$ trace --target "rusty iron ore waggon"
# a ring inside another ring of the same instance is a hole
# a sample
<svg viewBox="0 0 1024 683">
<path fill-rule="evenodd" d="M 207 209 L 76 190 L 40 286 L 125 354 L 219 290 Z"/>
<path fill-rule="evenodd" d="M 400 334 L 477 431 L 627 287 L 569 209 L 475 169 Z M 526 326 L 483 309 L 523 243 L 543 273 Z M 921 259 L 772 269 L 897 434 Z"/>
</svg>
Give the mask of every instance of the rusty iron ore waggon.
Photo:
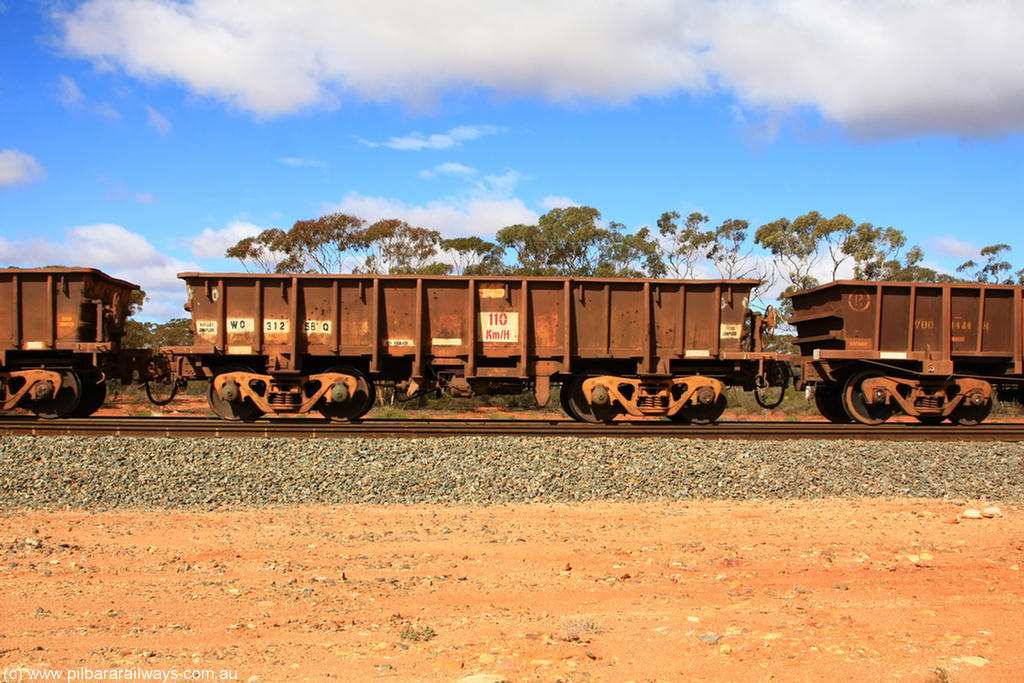
<svg viewBox="0 0 1024 683">
<path fill-rule="evenodd" d="M 23 407 L 42 417 L 54 418 L 87 416 L 96 411 L 106 399 L 106 378 L 117 377 L 130 381 L 142 355 L 122 349 L 120 344 L 136 285 L 110 277 L 97 270 L 88 268 L 46 268 L 30 269 L 9 268 L 0 270 L 0 413 Z"/>
<path fill-rule="evenodd" d="M 406 397 L 442 390 L 457 396 L 516 393 L 532 388 L 539 403 L 547 403 L 553 382 L 562 384 L 561 403 L 567 414 L 581 421 L 606 422 L 621 414 L 635 417 L 660 416 L 683 422 L 712 422 L 724 411 L 726 387 L 759 388 L 788 382 L 787 365 L 762 347 L 762 334 L 770 321 L 747 308 L 756 280 L 653 280 L 517 277 L 231 274 L 183 273 L 195 333 L 192 346 L 161 348 L 178 378 L 209 380 L 208 398 L 211 409 L 222 418 L 252 420 L 264 414 L 318 413 L 333 419 L 358 419 L 374 405 L 376 384 L 389 384 Z"/>
<path fill-rule="evenodd" d="M 159 350 L 123 349 L 121 342 L 137 286 L 90 268 L 0 269 L 0 413 L 21 407 L 47 418 L 88 416 L 104 403 L 107 378 L 144 382 L 151 401 L 163 405 L 189 380 L 206 381 L 209 407 L 223 419 L 254 420 L 261 416 L 315 413 L 338 420 L 357 420 L 374 405 L 378 385 L 406 398 L 442 391 L 461 397 L 533 390 L 540 405 L 547 402 L 556 383 L 564 411 L 579 421 L 607 422 L 617 417 L 664 417 L 684 423 L 713 423 L 724 411 L 729 386 L 753 390 L 763 406 L 777 405 L 792 375 L 798 388 L 813 388 L 817 409 L 830 421 L 878 424 L 899 413 L 926 423 L 978 424 L 987 417 L 996 399 L 1024 399 L 1024 287 L 986 284 L 840 281 L 790 294 L 799 357 L 767 351 L 763 340 L 776 324 L 774 309 L 762 314 L 748 309 L 757 280 L 666 280 L 526 277 L 184 273 L 194 343 Z M 156 398 L 149 389 L 151 380 L 172 388 L 168 396 Z"/>
<path fill-rule="evenodd" d="M 900 412 L 932 425 L 947 420 L 968 426 L 986 419 L 996 398 L 1024 400 L 1024 368 L 1022 364 L 1024 306 L 1021 286 L 981 284 L 839 281 L 790 295 L 794 310 L 789 322 L 796 327 L 801 369 L 798 387 L 814 386 L 817 409 L 831 421 L 877 424 Z"/>
</svg>

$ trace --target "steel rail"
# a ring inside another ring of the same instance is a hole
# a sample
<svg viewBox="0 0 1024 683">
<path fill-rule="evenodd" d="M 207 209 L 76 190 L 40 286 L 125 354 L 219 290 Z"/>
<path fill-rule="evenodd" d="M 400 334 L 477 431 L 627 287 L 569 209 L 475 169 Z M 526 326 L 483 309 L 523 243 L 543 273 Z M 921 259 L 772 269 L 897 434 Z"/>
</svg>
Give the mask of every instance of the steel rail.
<svg viewBox="0 0 1024 683">
<path fill-rule="evenodd" d="M 586 438 L 605 437 L 617 438 L 756 439 L 764 440 L 825 439 L 914 441 L 1021 441 L 1024 437 L 1024 423 L 987 423 L 972 427 L 961 427 L 949 424 L 931 426 L 913 423 L 890 423 L 874 426 L 817 422 L 722 422 L 712 425 L 685 425 L 668 422 L 638 421 L 617 421 L 611 424 L 591 424 L 555 419 L 507 420 L 406 419 L 398 420 L 370 419 L 350 423 L 314 418 L 284 418 L 264 419 L 253 422 L 234 422 L 211 418 L 189 417 L 95 417 L 80 419 L 46 420 L 28 416 L 0 417 L 0 435 L 70 436 L 116 436 L 190 438 L 208 437 L 337 439 L 354 437 L 403 438 L 470 436 L 556 436 Z"/>
</svg>

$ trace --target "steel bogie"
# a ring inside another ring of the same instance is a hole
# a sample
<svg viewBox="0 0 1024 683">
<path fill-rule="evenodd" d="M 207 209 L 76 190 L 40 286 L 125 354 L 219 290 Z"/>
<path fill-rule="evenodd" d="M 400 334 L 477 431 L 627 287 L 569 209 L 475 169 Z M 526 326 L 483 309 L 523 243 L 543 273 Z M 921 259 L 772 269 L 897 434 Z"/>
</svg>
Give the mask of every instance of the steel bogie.
<svg viewBox="0 0 1024 683">
<path fill-rule="evenodd" d="M 346 367 L 337 367 L 328 372 L 312 376 L 309 384 L 318 384 L 320 388 L 315 390 L 313 395 L 321 397 L 315 408 L 325 417 L 336 420 L 355 420 L 361 418 L 373 407 L 376 397 L 375 384 L 357 369 Z"/>
<path fill-rule="evenodd" d="M 727 406 L 727 400 L 725 394 L 719 394 L 717 398 L 709 402 L 692 404 L 671 416 L 670 419 L 676 422 L 691 424 L 711 424 L 717 421 L 725 410 Z"/>
<path fill-rule="evenodd" d="M 258 381 L 258 376 L 245 366 L 229 366 L 221 370 L 210 382 L 207 393 L 208 403 L 212 411 L 221 418 L 234 421 L 252 421 L 259 418 L 264 413 L 252 399 L 252 395 L 262 395 L 258 387 L 251 386 Z"/>
<path fill-rule="evenodd" d="M 375 396 L 373 383 L 357 370 L 350 368 L 338 368 L 322 373 L 290 375 L 279 375 L 256 372 L 249 367 L 233 366 L 217 372 L 212 379 L 209 393 L 211 406 L 217 414 L 228 419 L 255 419 L 263 414 L 288 414 L 307 413 L 315 409 L 333 419 L 355 419 L 362 416 L 372 407 Z"/>
<path fill-rule="evenodd" d="M 606 385 L 599 382 L 595 384 L 590 384 L 588 389 L 583 389 L 589 381 L 597 378 L 576 377 L 568 383 L 569 390 L 567 400 L 568 406 L 566 411 L 570 416 L 579 421 L 595 423 L 605 423 L 610 422 L 622 412 L 622 407 L 614 403 Z"/>
<path fill-rule="evenodd" d="M 64 373 L 56 370 L 31 369 L 0 372 L 0 382 L 3 388 L 3 400 L 0 404 L 0 410 L 7 411 L 23 406 L 28 407 L 29 402 L 45 401 L 56 395 L 60 390 L 64 381 Z"/>
<path fill-rule="evenodd" d="M 52 419 L 72 416 L 78 406 L 82 396 L 82 387 L 77 375 L 72 370 L 62 371 L 30 371 L 26 373 L 33 378 L 25 384 L 32 386 L 30 390 L 23 398 L 20 404 L 40 417 Z"/>
<path fill-rule="evenodd" d="M 674 379 L 670 395 L 672 400 L 665 415 L 676 421 L 706 423 L 715 421 L 725 409 L 726 403 L 724 382 L 701 375 Z"/>
<path fill-rule="evenodd" d="M 881 383 L 885 378 L 876 371 L 868 370 L 853 374 L 844 385 L 842 393 L 842 405 L 851 419 L 864 424 L 875 425 L 883 423 L 896 412 L 896 407 L 889 399 L 890 397 Z"/>
<path fill-rule="evenodd" d="M 52 419 L 72 416 L 78 407 L 82 397 L 82 387 L 77 375 L 72 371 L 65 371 L 60 374 L 60 381 L 51 386 L 49 382 L 38 382 L 34 388 L 34 394 L 27 404 L 28 408 L 40 417 Z"/>
<path fill-rule="evenodd" d="M 992 401 L 976 402 L 981 400 L 975 396 L 969 401 L 962 402 L 952 409 L 948 417 L 953 423 L 963 426 L 974 426 L 985 420 L 990 413 L 993 405 Z"/>
<path fill-rule="evenodd" d="M 832 422 L 839 423 L 854 421 L 870 425 L 880 424 L 898 414 L 909 416 L 924 424 L 938 424 L 946 420 L 963 425 L 977 424 L 987 416 L 993 406 L 994 390 L 991 384 L 985 381 L 971 378 L 951 378 L 940 382 L 933 378 L 923 381 L 910 377 L 886 375 L 883 369 L 867 367 L 853 373 L 843 382 L 818 383 L 815 388 L 815 403 L 820 413 Z"/>
<path fill-rule="evenodd" d="M 88 417 L 101 407 L 106 397 L 106 385 L 103 375 L 95 369 L 65 369 L 32 369 L 0 372 L 0 412 L 5 412 L 18 408 L 23 408 L 43 418 L 53 419 L 69 417 Z"/>
<path fill-rule="evenodd" d="M 956 378 L 941 382 L 930 381 L 926 383 L 917 380 L 883 375 L 877 375 L 863 383 L 865 390 L 876 397 L 876 403 L 889 403 L 895 410 L 928 422 L 949 419 L 960 424 L 975 424 L 983 419 L 990 411 L 994 394 L 992 385 L 987 381 L 970 378 Z"/>
<path fill-rule="evenodd" d="M 571 418 L 589 422 L 608 422 L 620 415 L 636 418 L 665 417 L 678 422 L 708 423 L 716 421 L 726 407 L 725 384 L 717 379 L 699 375 L 670 378 L 636 378 L 603 374 L 576 377 L 563 385 L 562 407 Z"/>
</svg>

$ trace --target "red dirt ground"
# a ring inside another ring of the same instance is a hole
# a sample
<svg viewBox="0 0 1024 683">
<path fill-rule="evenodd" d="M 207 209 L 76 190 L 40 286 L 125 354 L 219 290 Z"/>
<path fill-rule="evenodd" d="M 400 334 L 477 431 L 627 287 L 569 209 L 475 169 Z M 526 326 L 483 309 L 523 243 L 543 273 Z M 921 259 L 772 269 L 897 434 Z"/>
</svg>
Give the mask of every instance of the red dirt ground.
<svg viewBox="0 0 1024 683">
<path fill-rule="evenodd" d="M 527 505 L 491 507 L 349 506 L 202 512 L 13 512 L 0 517 L 0 661 L 7 680 L 28 680 L 44 671 L 72 673 L 80 680 L 111 680 L 111 670 L 153 676 L 251 681 L 338 681 L 497 682 L 809 681 L 1012 682 L 1024 681 L 1024 516 L 1017 506 L 1001 505 L 1002 518 L 958 520 L 964 505 L 941 501 L 832 500 L 795 502 Z"/>
</svg>

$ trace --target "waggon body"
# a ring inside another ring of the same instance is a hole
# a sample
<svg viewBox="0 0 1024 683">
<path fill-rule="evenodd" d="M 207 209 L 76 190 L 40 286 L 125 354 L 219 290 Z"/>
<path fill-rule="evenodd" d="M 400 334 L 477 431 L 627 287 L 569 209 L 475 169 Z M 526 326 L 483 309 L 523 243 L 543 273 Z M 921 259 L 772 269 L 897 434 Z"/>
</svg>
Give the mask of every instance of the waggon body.
<svg viewBox="0 0 1024 683">
<path fill-rule="evenodd" d="M 98 270 L 89 268 L 10 268 L 0 270 L 0 411 L 22 406 L 48 418 L 90 414 L 102 404 L 106 393 L 105 380 L 108 375 L 131 377 L 131 364 L 122 351 L 120 343 L 137 285 L 111 277 Z"/>
<path fill-rule="evenodd" d="M 211 379 L 210 404 L 223 417 L 249 419 L 264 413 L 319 411 L 330 416 L 352 419 L 371 407 L 374 382 L 394 382 L 410 396 L 421 390 L 445 389 L 456 395 L 511 392 L 533 387 L 541 404 L 547 401 L 551 381 L 563 383 L 562 403 L 574 418 L 603 421 L 621 412 L 636 416 L 649 414 L 700 420 L 719 414 L 724 386 L 752 387 L 777 356 L 761 349 L 761 317 L 747 308 L 756 280 L 666 280 L 346 275 L 229 274 L 183 273 L 194 330 L 193 345 L 163 349 L 175 359 L 180 376 Z"/>
<path fill-rule="evenodd" d="M 819 410 L 833 421 L 855 420 L 873 425 L 900 411 L 927 423 L 947 419 L 969 425 L 983 420 L 997 394 L 1019 395 L 1024 374 L 1023 286 L 983 284 L 839 281 L 789 295 L 794 306 L 790 322 L 798 332 L 794 341 L 800 350 L 802 386 L 814 385 Z"/>
</svg>

